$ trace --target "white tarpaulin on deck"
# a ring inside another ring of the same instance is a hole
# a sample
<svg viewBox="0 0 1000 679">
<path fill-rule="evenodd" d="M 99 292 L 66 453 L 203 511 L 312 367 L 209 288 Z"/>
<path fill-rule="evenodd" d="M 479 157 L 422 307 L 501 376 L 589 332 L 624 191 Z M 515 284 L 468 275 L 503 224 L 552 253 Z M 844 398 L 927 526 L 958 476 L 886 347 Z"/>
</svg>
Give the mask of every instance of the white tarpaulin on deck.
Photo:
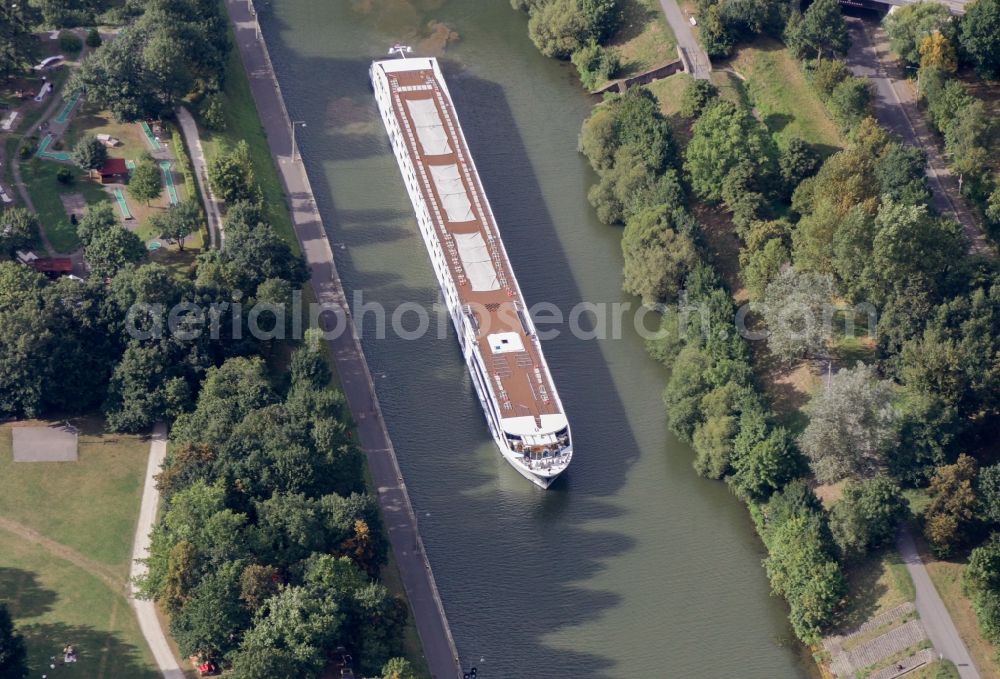
<svg viewBox="0 0 1000 679">
<path fill-rule="evenodd" d="M 417 134 L 425 155 L 429 156 L 444 155 L 452 152 L 448 138 L 435 103 L 432 99 L 406 99 L 406 104 L 416 127 Z"/>
<path fill-rule="evenodd" d="M 495 269 L 488 249 L 481 233 L 477 231 L 473 233 L 461 234 L 454 234 L 454 238 L 466 276 L 469 280 L 474 291 L 486 291 L 495 290 L 500 288 Z"/>
<path fill-rule="evenodd" d="M 474 219 L 470 201 L 464 185 L 461 178 L 456 164 L 437 166 L 433 165 L 429 166 L 434 184 L 441 199 L 449 222 L 467 222 Z"/>
</svg>

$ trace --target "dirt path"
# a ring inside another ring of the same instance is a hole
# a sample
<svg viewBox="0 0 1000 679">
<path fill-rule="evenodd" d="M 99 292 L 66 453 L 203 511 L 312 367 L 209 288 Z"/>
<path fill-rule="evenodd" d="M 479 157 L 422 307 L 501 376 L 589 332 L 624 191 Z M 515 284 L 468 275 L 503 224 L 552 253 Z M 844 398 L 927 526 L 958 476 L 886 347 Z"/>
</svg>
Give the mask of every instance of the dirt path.
<svg viewBox="0 0 1000 679">
<path fill-rule="evenodd" d="M 40 547 L 51 554 L 72 564 L 101 580 L 116 592 L 127 594 L 127 581 L 110 567 L 94 560 L 69 547 L 50 539 L 31 528 L 5 517 L 0 517 L 0 529 L 12 534 Z"/>
</svg>

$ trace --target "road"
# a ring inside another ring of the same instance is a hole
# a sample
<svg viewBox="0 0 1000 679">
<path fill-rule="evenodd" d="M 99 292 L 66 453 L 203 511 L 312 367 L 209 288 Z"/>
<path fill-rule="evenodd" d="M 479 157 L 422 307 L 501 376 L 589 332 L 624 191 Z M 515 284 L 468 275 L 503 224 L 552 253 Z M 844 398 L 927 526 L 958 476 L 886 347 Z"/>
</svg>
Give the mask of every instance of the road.
<svg viewBox="0 0 1000 679">
<path fill-rule="evenodd" d="M 961 679 L 980 679 L 980 675 L 973 662 L 967 648 L 961 638 L 920 557 L 909 529 L 904 526 L 900 531 L 897 538 L 897 547 L 913 581 L 916 593 L 915 605 L 928 636 L 938 653 L 954 663 L 958 669 Z"/>
<path fill-rule="evenodd" d="M 712 68 L 711 61 L 694 34 L 691 24 L 680 8 L 676 0 L 660 0 L 663 11 L 677 41 L 679 50 L 683 50 L 685 65 L 690 64 L 690 74 L 696 79 L 709 79 Z"/>
<path fill-rule="evenodd" d="M 137 599 L 134 582 L 136 578 L 144 576 L 147 570 L 144 560 L 149 556 L 150 536 L 155 522 L 160 501 L 160 493 L 156 486 L 155 475 L 159 473 L 166 454 L 167 444 L 167 429 L 165 423 L 157 423 L 154 427 L 145 477 L 139 517 L 134 541 L 130 573 L 130 601 L 135 611 L 142 632 L 151 650 L 162 675 L 167 679 L 185 679 L 185 675 L 171 649 L 156 612 L 156 605 L 154 601 Z"/>
<path fill-rule="evenodd" d="M 969 241 L 971 253 L 992 253 L 992 248 L 960 193 L 958 179 L 950 170 L 943 157 L 937 141 L 918 106 L 914 89 L 906 79 L 900 66 L 889 50 L 887 37 L 880 26 L 873 26 L 856 17 L 847 17 L 852 43 L 847 58 L 851 72 L 857 76 L 868 78 L 875 86 L 875 104 L 876 116 L 881 124 L 910 144 L 924 149 L 927 154 L 927 171 L 934 207 L 942 214 L 950 216 L 960 222 Z"/>
<path fill-rule="evenodd" d="M 219 205 L 218 201 L 212 192 L 207 180 L 207 163 L 200 139 L 200 134 L 196 123 L 186 107 L 179 107 L 176 113 L 192 164 L 196 179 L 206 212 L 208 223 L 211 246 L 222 249 L 224 242 L 224 236 Z"/>
<path fill-rule="evenodd" d="M 334 315 L 324 314 L 323 329 L 348 328 L 342 332 L 328 332 L 328 340 L 342 386 L 356 424 L 360 443 L 365 452 L 389 537 L 429 668 L 434 678 L 461 677 L 456 648 L 417 525 L 417 520 L 387 431 L 371 377 L 338 275 L 331 247 L 315 202 L 308 176 L 301 159 L 293 157 L 290 120 L 264 43 L 259 37 L 259 27 L 244 0 L 227 0 L 226 7 L 236 31 L 236 41 L 249 77 L 251 89 L 288 198 L 295 230 L 312 275 L 311 284 L 318 301 Z"/>
</svg>

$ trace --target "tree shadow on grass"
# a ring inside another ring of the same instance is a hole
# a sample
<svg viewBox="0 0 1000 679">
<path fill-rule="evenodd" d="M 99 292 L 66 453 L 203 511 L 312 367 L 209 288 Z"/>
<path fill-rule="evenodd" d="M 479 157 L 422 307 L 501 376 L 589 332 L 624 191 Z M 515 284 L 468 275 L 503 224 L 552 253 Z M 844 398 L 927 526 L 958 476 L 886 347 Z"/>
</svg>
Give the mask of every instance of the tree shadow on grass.
<svg viewBox="0 0 1000 679">
<path fill-rule="evenodd" d="M 87 677 L 93 679 L 154 679 L 161 675 L 145 662 L 139 648 L 123 640 L 118 634 L 83 626 L 68 625 L 61 623 L 19 625 L 28 647 L 30 668 L 34 677 L 43 673 L 54 679 L 64 676 Z M 67 645 L 72 645 L 77 655 L 77 663 L 63 665 L 62 649 Z"/>
<path fill-rule="evenodd" d="M 35 573 L 17 568 L 0 568 L 0 602 L 6 605 L 13 618 L 24 618 L 40 616 L 50 611 L 57 597 L 55 592 L 41 587 Z"/>
</svg>

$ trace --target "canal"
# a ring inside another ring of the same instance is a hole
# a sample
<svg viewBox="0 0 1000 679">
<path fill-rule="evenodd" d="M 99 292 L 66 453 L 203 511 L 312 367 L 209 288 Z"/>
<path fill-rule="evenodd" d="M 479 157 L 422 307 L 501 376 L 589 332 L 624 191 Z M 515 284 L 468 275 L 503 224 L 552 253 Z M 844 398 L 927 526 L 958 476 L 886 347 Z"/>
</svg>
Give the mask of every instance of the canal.
<svg viewBox="0 0 1000 679">
<path fill-rule="evenodd" d="M 771 596 L 761 563 L 764 554 L 745 510 L 722 484 L 697 478 L 691 467 L 691 451 L 667 433 L 660 396 L 666 373 L 647 357 L 627 315 L 622 337 L 594 340 L 575 338 L 566 328 L 543 346 L 573 428 L 576 457 L 568 474 L 548 492 L 540 491 L 504 464 L 491 441 L 451 328 L 434 323 L 422 339 L 380 338 L 374 312 L 363 316 L 364 347 L 464 665 L 478 665 L 481 678 L 655 677 L 768 679 L 806 676 L 801 647 L 792 640 L 781 601 Z M 446 77 L 527 302 L 548 302 L 567 312 L 579 303 L 635 302 L 620 292 L 621 259 L 617 229 L 598 224 L 585 198 L 594 177 L 576 147 L 579 128 L 591 106 L 568 67 L 542 57 L 528 40 L 526 22 L 505 0 L 275 0 L 261 9 L 261 21 L 292 118 L 307 123 L 297 135 L 348 293 L 393 310 L 405 302 L 433 306 L 439 292 L 368 85 L 367 66 L 397 40 L 413 45 L 416 54 L 443 56 Z"/>
</svg>

